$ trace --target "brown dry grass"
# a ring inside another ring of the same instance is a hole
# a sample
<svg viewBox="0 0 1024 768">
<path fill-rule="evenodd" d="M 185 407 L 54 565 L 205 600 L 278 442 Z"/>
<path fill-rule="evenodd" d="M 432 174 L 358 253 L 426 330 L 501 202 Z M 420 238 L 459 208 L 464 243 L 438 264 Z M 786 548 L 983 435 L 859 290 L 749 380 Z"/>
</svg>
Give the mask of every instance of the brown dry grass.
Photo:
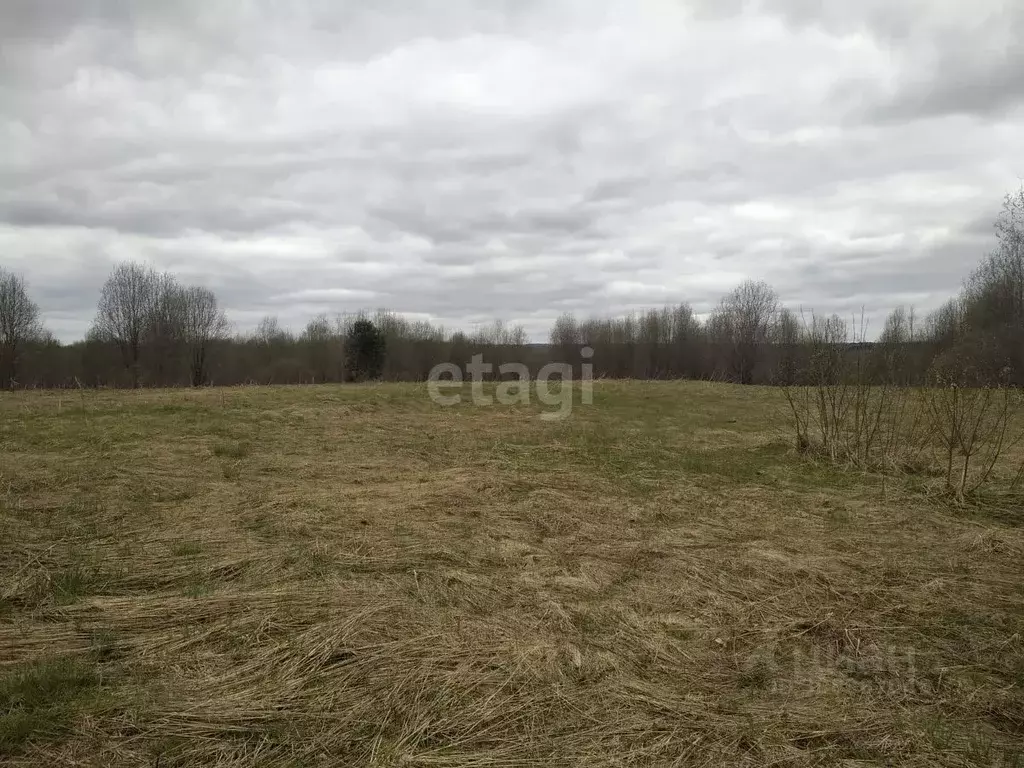
<svg viewBox="0 0 1024 768">
<path fill-rule="evenodd" d="M 690 383 L 601 383 L 592 408 L 578 406 L 568 422 L 541 422 L 537 407 L 438 407 L 415 385 L 4 395 L 0 400 L 0 762 L 11 765 L 433 766 L 1024 765 L 1024 534 L 1010 519 L 936 505 L 913 485 L 803 462 L 768 416 L 782 405 L 770 390 Z"/>
</svg>

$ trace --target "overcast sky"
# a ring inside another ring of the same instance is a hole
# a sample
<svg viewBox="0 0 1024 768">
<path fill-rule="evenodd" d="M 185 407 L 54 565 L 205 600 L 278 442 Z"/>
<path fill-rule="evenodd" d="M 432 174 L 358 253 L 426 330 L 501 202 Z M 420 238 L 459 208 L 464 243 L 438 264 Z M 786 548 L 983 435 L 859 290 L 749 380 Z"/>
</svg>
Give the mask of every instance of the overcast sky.
<svg viewBox="0 0 1024 768">
<path fill-rule="evenodd" d="M 863 307 L 877 329 L 885 312 L 902 302 L 928 311 L 950 295 L 993 242 L 992 223 L 1004 195 L 1024 178 L 1024 4 L 1016 0 L 703 0 L 330 0 L 303 2 L 244 0 L 1 0 L 0 5 L 0 265 L 23 273 L 50 329 L 64 341 L 82 337 L 92 319 L 101 283 L 115 260 L 138 259 L 215 289 L 240 332 L 270 313 L 298 331 L 311 315 L 381 307 L 467 329 L 497 317 L 522 324 L 539 341 L 560 312 L 609 315 L 686 300 L 703 313 L 741 279 L 765 279 L 790 306 L 848 314 Z"/>
</svg>

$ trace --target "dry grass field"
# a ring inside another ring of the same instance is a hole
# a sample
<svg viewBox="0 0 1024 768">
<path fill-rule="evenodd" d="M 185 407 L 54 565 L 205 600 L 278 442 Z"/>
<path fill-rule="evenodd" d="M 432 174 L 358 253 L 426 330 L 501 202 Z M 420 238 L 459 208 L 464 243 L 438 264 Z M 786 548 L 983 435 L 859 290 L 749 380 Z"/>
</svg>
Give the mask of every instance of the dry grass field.
<svg viewBox="0 0 1024 768">
<path fill-rule="evenodd" d="M 924 478 L 890 479 L 809 462 L 790 448 L 777 391 L 701 383 L 598 382 L 593 403 L 560 422 L 539 420 L 543 406 L 439 407 L 420 385 L 335 386 L 81 393 L 31 392 L 0 395 L 0 764 L 15 766 L 850 766 L 1024 766 L 1024 531 L 1011 513 L 951 507 L 928 493 Z"/>
</svg>

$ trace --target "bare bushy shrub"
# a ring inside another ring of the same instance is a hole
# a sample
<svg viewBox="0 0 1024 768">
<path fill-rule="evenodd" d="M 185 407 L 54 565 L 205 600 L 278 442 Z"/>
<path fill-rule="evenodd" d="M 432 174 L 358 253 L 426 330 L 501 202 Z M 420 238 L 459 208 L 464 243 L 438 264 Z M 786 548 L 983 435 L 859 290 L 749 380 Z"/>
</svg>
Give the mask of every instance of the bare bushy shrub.
<svg viewBox="0 0 1024 768">
<path fill-rule="evenodd" d="M 921 399 L 933 439 L 935 461 L 943 476 L 945 493 L 960 503 L 989 488 L 997 478 L 996 469 L 1009 449 L 1021 440 L 1022 434 L 1016 418 L 1021 409 L 1021 395 L 1018 389 L 1010 385 L 1011 369 L 1006 365 L 995 378 L 988 369 L 992 361 L 981 367 L 967 354 L 958 354 L 956 348 L 936 359 L 927 384 L 921 391 Z M 1014 476 L 1013 485 L 1019 476 L 1019 472 Z"/>
<path fill-rule="evenodd" d="M 883 473 L 924 472 L 943 479 L 942 493 L 960 503 L 1007 482 L 1013 489 L 1023 472 L 1004 472 L 1008 451 L 1021 440 L 1022 395 L 1012 384 L 1010 366 L 999 367 L 999 346 L 986 344 L 984 337 L 949 350 L 935 359 L 926 377 L 920 383 L 908 377 L 907 348 L 913 341 L 912 316 L 899 309 L 893 313 L 879 342 L 870 346 L 863 344 L 863 326 L 852 334 L 841 317 L 812 317 L 802 330 L 803 358 L 792 383 L 781 386 L 798 449 L 837 464 L 846 464 Z"/>
<path fill-rule="evenodd" d="M 782 387 L 799 451 L 823 456 L 834 463 L 847 463 L 862 468 L 916 467 L 925 444 L 925 422 L 913 404 L 913 391 L 899 384 L 895 376 L 876 370 L 879 357 L 885 362 L 885 349 L 868 347 L 864 342 L 864 323 L 854 330 L 839 316 L 821 317 L 812 315 L 809 321 L 805 318 L 801 336 L 802 358 L 795 371 L 787 372 L 788 380 Z"/>
</svg>

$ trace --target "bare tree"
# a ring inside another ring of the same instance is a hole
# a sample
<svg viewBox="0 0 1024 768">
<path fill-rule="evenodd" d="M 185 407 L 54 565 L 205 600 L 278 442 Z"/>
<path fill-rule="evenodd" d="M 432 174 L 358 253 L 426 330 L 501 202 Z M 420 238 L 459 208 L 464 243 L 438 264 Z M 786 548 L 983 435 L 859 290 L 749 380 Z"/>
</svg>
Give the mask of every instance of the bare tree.
<svg viewBox="0 0 1024 768">
<path fill-rule="evenodd" d="M 292 334 L 281 326 L 277 316 L 268 315 L 262 318 L 253 333 L 253 339 L 259 343 L 266 346 L 277 344 L 284 344 L 294 341 Z"/>
<path fill-rule="evenodd" d="M 302 364 L 295 337 L 290 330 L 282 326 L 275 315 L 267 315 L 262 318 L 250 337 L 250 346 L 254 354 L 252 367 L 245 380 L 267 383 L 288 383 L 301 381 Z"/>
<path fill-rule="evenodd" d="M 1024 262 L 1024 184 L 1015 193 L 1007 194 L 1004 200 L 1003 209 L 996 222 L 995 227 L 999 242 L 999 249 L 1007 258 L 1011 259 L 1017 264 Z"/>
<path fill-rule="evenodd" d="M 1024 332 L 1024 186 L 1017 193 L 1006 196 L 1003 209 L 995 224 L 998 243 L 996 250 L 987 256 L 969 278 L 965 287 L 962 304 L 964 324 L 972 346 L 983 343 L 991 347 L 996 357 L 989 363 L 993 370 L 1000 370 L 1004 364 L 1009 364 L 1017 374 L 1024 366 L 1024 355 L 1021 351 Z"/>
<path fill-rule="evenodd" d="M 185 342 L 184 333 L 186 291 L 178 283 L 175 277 L 169 273 L 155 275 L 154 297 L 143 340 L 143 355 L 155 383 L 162 385 L 174 383 L 181 371 L 181 353 Z"/>
<path fill-rule="evenodd" d="M 637 326 L 637 343 L 633 351 L 633 376 L 637 378 L 662 378 L 668 375 L 671 356 L 671 312 L 667 307 L 662 309 L 650 309 L 640 315 Z"/>
<path fill-rule="evenodd" d="M 699 340 L 702 332 L 700 321 L 695 317 L 692 307 L 687 303 L 683 303 L 670 308 L 671 320 L 671 335 L 674 342 L 691 341 Z"/>
<path fill-rule="evenodd" d="M 789 386 L 795 383 L 800 364 L 801 334 L 801 328 L 800 321 L 795 313 L 788 308 L 781 308 L 771 329 L 771 341 L 777 348 L 775 367 L 773 377 L 773 383 Z"/>
<path fill-rule="evenodd" d="M 576 317 L 570 312 L 564 312 L 555 319 L 549 334 L 549 339 L 552 355 L 563 361 L 569 361 L 574 360 L 584 343 L 583 336 L 584 331 Z"/>
<path fill-rule="evenodd" d="M 330 342 L 334 337 L 334 332 L 329 318 L 324 312 L 309 320 L 300 338 L 302 341 L 311 342 Z"/>
<path fill-rule="evenodd" d="M 484 345 L 524 346 L 528 341 L 528 337 L 524 328 L 520 325 L 508 325 L 500 319 L 478 327 L 473 335 L 473 342 Z"/>
<path fill-rule="evenodd" d="M 121 353 L 123 365 L 130 372 L 133 388 L 140 385 L 140 363 L 142 348 L 154 314 L 154 309 L 159 294 L 160 278 L 153 269 L 133 262 L 123 262 L 116 266 L 102 288 L 94 329 L 95 338 L 116 344 Z"/>
<path fill-rule="evenodd" d="M 552 345 L 558 347 L 572 348 L 581 343 L 581 329 L 580 324 L 574 315 L 570 312 L 563 312 L 554 322 L 549 335 L 549 340 Z"/>
<path fill-rule="evenodd" d="M 340 338 L 336 337 L 329 317 L 322 313 L 309 320 L 299 340 L 304 348 L 306 366 L 313 383 L 326 381 L 335 373 L 338 366 L 334 364 L 339 356 L 335 353 L 340 352 L 341 342 Z"/>
<path fill-rule="evenodd" d="M 876 382 L 904 386 L 915 382 L 923 375 L 929 361 L 923 357 L 917 347 L 922 335 L 914 308 L 899 306 L 890 312 L 876 343 L 872 346 L 868 361 L 869 373 Z"/>
<path fill-rule="evenodd" d="M 908 344 L 914 342 L 917 336 L 916 315 L 913 306 L 908 311 L 905 307 L 901 306 L 893 310 L 887 317 L 882 331 L 879 338 L 879 343 L 900 344 Z"/>
<path fill-rule="evenodd" d="M 673 376 L 699 377 L 702 369 L 702 352 L 703 330 L 690 305 L 683 303 L 668 309 L 671 341 L 671 368 Z"/>
<path fill-rule="evenodd" d="M 765 282 L 748 280 L 742 283 L 722 300 L 709 319 L 708 328 L 712 341 L 716 342 L 725 350 L 727 370 L 732 379 L 740 383 L 752 383 L 754 370 L 764 347 L 768 342 L 779 310 L 779 300 L 774 290 Z"/>
<path fill-rule="evenodd" d="M 18 360 L 24 346 L 40 333 L 38 306 L 29 297 L 24 279 L 20 276 L 0 268 L 0 374 L 4 383 L 13 388 L 16 377 Z"/>
<path fill-rule="evenodd" d="M 964 323 L 964 310 L 963 303 L 960 298 L 951 298 L 926 318 L 924 333 L 924 338 L 930 343 L 943 347 L 951 346 L 962 336 Z"/>
<path fill-rule="evenodd" d="M 549 335 L 550 352 L 560 360 L 573 361 L 578 359 L 579 349 L 587 345 L 596 350 L 595 363 L 600 375 L 641 378 L 651 377 L 700 376 L 703 366 L 704 332 L 690 305 L 682 303 L 616 317 L 590 317 L 581 321 L 570 313 L 564 313 L 555 320 Z"/>
<path fill-rule="evenodd" d="M 192 386 L 200 386 L 208 381 L 208 356 L 211 345 L 227 335 L 229 324 L 224 313 L 219 307 L 215 294 L 209 289 L 199 286 L 191 286 L 180 291 L 181 300 L 182 338 L 188 351 L 190 379 Z"/>
</svg>

